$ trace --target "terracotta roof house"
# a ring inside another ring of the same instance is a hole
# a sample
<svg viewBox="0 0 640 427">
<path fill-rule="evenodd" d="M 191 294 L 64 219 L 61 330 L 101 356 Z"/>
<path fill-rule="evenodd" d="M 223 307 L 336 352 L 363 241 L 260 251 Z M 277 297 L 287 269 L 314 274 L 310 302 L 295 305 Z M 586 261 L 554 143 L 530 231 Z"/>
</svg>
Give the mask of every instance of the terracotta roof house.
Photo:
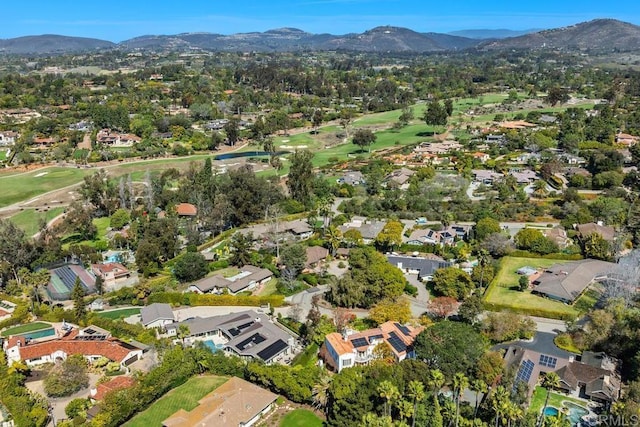
<svg viewBox="0 0 640 427">
<path fill-rule="evenodd" d="M 141 318 L 141 322 L 146 328 L 163 327 L 168 324 L 174 322 L 175 318 L 170 304 L 162 303 L 153 303 L 142 308 L 140 314 Z"/>
<path fill-rule="evenodd" d="M 416 336 L 425 328 L 408 326 L 389 321 L 382 324 L 378 327 L 357 333 L 349 332 L 342 334 L 336 332 L 327 334 L 319 355 L 329 367 L 338 372 L 345 368 L 351 367 L 357 364 L 367 364 L 376 359 L 375 347 L 382 343 L 388 344 L 397 362 L 409 358 L 414 358 L 413 342 Z"/>
<path fill-rule="evenodd" d="M 325 260 L 329 255 L 329 249 L 319 246 L 310 246 L 306 248 L 306 260 L 305 267 L 310 268 Z"/>
<path fill-rule="evenodd" d="M 101 277 L 105 286 L 110 287 L 115 285 L 117 280 L 126 278 L 130 277 L 130 271 L 125 267 L 121 263 L 114 263 L 92 264 L 92 270 L 93 274 L 97 277 Z"/>
<path fill-rule="evenodd" d="M 192 292 L 202 293 L 200 294 L 209 293 L 219 294 L 226 290 L 233 295 L 239 292 L 252 290 L 259 286 L 268 282 L 272 279 L 273 274 L 270 270 L 250 265 L 246 265 L 241 268 L 239 273 L 232 277 L 226 278 L 218 274 L 204 278 L 190 284 L 188 290 Z"/>
<path fill-rule="evenodd" d="M 3 345 L 9 364 L 15 361 L 24 361 L 28 366 L 32 366 L 54 362 L 59 359 L 65 360 L 69 355 L 80 354 L 91 362 L 104 357 L 112 361 L 120 363 L 124 368 L 142 357 L 143 350 L 133 345 L 112 338 L 108 332 L 94 326 L 89 326 L 82 330 L 58 331 L 58 338 L 46 341 L 37 342 L 33 341 L 29 342 L 22 336 L 14 336 L 5 341 Z"/>
<path fill-rule="evenodd" d="M 621 133 L 616 134 L 615 141 L 618 145 L 619 144 L 627 146 L 635 145 L 640 139 L 639 137 L 624 133 L 620 132 Z"/>
<path fill-rule="evenodd" d="M 171 337 L 176 337 L 179 326 L 184 324 L 189 327 L 189 339 L 191 343 L 201 340 L 218 343 L 228 354 L 234 354 L 243 358 L 261 360 L 268 364 L 281 357 L 290 354 L 295 338 L 285 330 L 274 323 L 265 315 L 252 310 L 247 310 L 241 312 L 205 318 L 198 317 L 180 322 L 173 323 L 166 326 L 166 334 Z"/>
<path fill-rule="evenodd" d="M 181 409 L 162 422 L 163 427 L 250 427 L 257 423 L 263 415 L 267 414 L 272 408 L 278 396 L 271 392 L 237 377 L 232 377 L 222 385 L 201 399 L 198 406 L 189 412 Z"/>
<path fill-rule="evenodd" d="M 598 234 L 605 240 L 612 243 L 615 239 L 615 229 L 610 226 L 605 226 L 600 223 L 591 223 L 581 224 L 576 225 L 576 228 L 581 237 L 585 237 L 591 234 Z"/>
<path fill-rule="evenodd" d="M 532 293 L 543 295 L 551 299 L 558 300 L 567 303 L 571 303 L 577 299 L 591 283 L 606 278 L 608 274 L 616 264 L 599 260 L 587 259 L 585 260 L 577 261 L 554 265 L 546 269 L 540 276 L 533 280 L 534 287 Z"/>
<path fill-rule="evenodd" d="M 100 384 L 90 390 L 90 398 L 95 401 L 99 401 L 103 399 L 107 393 L 112 391 L 119 390 L 131 387 L 135 382 L 134 378 L 127 376 L 118 376 L 105 383 Z"/>
<path fill-rule="evenodd" d="M 187 203 L 181 203 L 177 205 L 176 205 L 175 209 L 178 216 L 183 216 L 192 217 L 197 215 L 197 208 L 193 204 Z"/>
</svg>

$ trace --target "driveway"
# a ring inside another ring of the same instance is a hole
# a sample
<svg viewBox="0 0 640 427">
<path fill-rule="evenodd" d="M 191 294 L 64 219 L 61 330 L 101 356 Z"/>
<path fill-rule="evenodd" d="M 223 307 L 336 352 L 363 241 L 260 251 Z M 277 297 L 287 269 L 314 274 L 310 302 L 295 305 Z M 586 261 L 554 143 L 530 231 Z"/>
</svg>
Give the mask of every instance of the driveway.
<svg viewBox="0 0 640 427">
<path fill-rule="evenodd" d="M 412 314 L 415 317 L 419 317 L 427 311 L 429 307 L 429 302 L 430 296 L 425 284 L 421 282 L 415 274 L 405 274 L 405 277 L 410 284 L 418 288 L 418 293 L 416 297 L 406 297 L 409 301 Z"/>
</svg>

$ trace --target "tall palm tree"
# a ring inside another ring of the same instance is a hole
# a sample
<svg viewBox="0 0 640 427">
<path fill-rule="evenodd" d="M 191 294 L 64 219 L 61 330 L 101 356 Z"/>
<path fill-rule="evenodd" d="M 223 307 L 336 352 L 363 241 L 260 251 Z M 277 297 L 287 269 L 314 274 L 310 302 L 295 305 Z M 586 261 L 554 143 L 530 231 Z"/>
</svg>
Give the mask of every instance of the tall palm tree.
<svg viewBox="0 0 640 427">
<path fill-rule="evenodd" d="M 473 416 L 475 420 L 477 414 L 479 403 L 479 394 L 481 393 L 485 393 L 487 389 L 487 385 L 484 381 L 479 379 L 476 379 L 471 382 L 470 386 L 471 390 L 475 392 L 475 400 L 474 414 Z"/>
<path fill-rule="evenodd" d="M 426 394 L 424 385 L 421 381 L 415 380 L 411 380 L 408 385 L 408 391 L 407 395 L 413 399 L 413 410 L 412 427 L 415 427 L 416 419 L 417 408 L 418 402 L 420 402 L 425 398 Z"/>
<path fill-rule="evenodd" d="M 432 369 L 429 373 L 429 384 L 433 389 L 433 394 L 437 396 L 438 392 L 443 385 L 445 381 L 444 374 L 438 369 Z"/>
<path fill-rule="evenodd" d="M 412 403 L 406 400 L 402 399 L 398 399 L 395 404 L 398 411 L 398 415 L 400 416 L 401 424 L 406 425 L 403 420 L 413 417 L 415 420 L 414 407 Z"/>
<path fill-rule="evenodd" d="M 463 392 L 469 385 L 469 379 L 462 373 L 456 373 L 454 377 L 453 386 L 454 384 L 454 395 L 456 407 L 455 418 L 455 427 L 458 427 L 459 421 L 459 413 L 460 399 Z"/>
<path fill-rule="evenodd" d="M 446 425 L 451 426 L 453 422 L 456 415 L 456 405 L 454 401 L 446 397 L 441 407 L 442 414 L 443 418 L 447 421 Z"/>
<path fill-rule="evenodd" d="M 544 419 L 544 414 L 547 407 L 550 395 L 551 389 L 559 387 L 560 383 L 560 379 L 558 375 L 554 372 L 549 372 L 551 373 L 546 373 L 542 381 L 542 386 L 547 390 L 544 405 L 543 407 L 537 423 L 538 427 L 542 424 L 542 420 Z"/>
<path fill-rule="evenodd" d="M 389 381 L 385 380 L 378 385 L 377 390 L 379 396 L 385 400 L 385 415 L 390 416 L 391 414 L 391 406 L 392 402 L 399 398 L 400 394 L 397 388 L 394 384 Z"/>
<path fill-rule="evenodd" d="M 327 408 L 328 398 L 328 390 L 331 383 L 332 377 L 328 375 L 323 375 L 318 383 L 313 386 L 313 402 L 316 407 L 324 410 Z"/>
<path fill-rule="evenodd" d="M 325 235 L 326 243 L 330 252 L 331 256 L 335 256 L 338 248 L 342 239 L 342 232 L 338 228 L 331 224 L 327 229 Z"/>
<path fill-rule="evenodd" d="M 505 415 L 507 419 L 507 427 L 511 427 L 512 423 L 522 418 L 524 414 L 522 409 L 518 405 L 513 402 L 509 401 L 505 408 Z"/>
<path fill-rule="evenodd" d="M 498 427 L 500 421 L 504 416 L 506 403 L 509 402 L 510 394 L 504 386 L 498 386 L 493 393 L 491 397 L 491 407 L 494 413 L 495 427 Z"/>
</svg>

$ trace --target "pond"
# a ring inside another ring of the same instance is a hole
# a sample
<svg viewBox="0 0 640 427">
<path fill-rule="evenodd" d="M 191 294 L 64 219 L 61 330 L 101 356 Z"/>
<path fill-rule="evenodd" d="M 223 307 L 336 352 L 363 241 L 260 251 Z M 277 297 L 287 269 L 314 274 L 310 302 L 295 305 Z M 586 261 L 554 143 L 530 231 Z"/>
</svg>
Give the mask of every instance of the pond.
<svg viewBox="0 0 640 427">
<path fill-rule="evenodd" d="M 269 156 L 274 153 L 275 156 L 279 156 L 290 153 L 287 151 L 278 151 L 273 153 L 269 152 L 265 151 L 249 151 L 245 152 L 238 152 L 216 155 L 213 160 L 224 160 L 237 158 L 250 157 Z"/>
</svg>

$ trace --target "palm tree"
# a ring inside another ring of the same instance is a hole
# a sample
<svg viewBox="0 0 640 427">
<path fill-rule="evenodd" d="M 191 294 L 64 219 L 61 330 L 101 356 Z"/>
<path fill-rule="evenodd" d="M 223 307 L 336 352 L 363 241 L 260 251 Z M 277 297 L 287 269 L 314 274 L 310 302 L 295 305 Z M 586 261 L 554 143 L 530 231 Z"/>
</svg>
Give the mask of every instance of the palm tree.
<svg viewBox="0 0 640 427">
<path fill-rule="evenodd" d="M 462 373 L 456 373 L 454 377 L 453 386 L 454 384 L 454 397 L 456 406 L 455 417 L 455 427 L 458 427 L 459 421 L 459 412 L 460 398 L 463 392 L 469 385 L 469 381 L 467 377 Z"/>
<path fill-rule="evenodd" d="M 377 390 L 379 396 L 385 400 L 385 415 L 390 416 L 391 412 L 391 406 L 392 402 L 399 398 L 400 394 L 397 388 L 394 384 L 389 381 L 385 380 L 378 385 Z"/>
<path fill-rule="evenodd" d="M 418 402 L 422 401 L 426 396 L 424 384 L 420 381 L 416 380 L 411 380 L 408 385 L 408 391 L 407 395 L 413 399 L 413 410 L 412 427 L 415 427 L 417 408 Z"/>
<path fill-rule="evenodd" d="M 560 383 L 560 379 L 558 375 L 554 372 L 549 372 L 551 373 L 546 373 L 542 381 L 542 386 L 547 389 L 544 405 L 540 416 L 538 422 L 538 427 L 540 426 L 544 417 L 544 414 L 547 407 L 550 395 L 551 389 L 559 387 Z"/>
<path fill-rule="evenodd" d="M 480 288 L 482 288 L 484 284 L 484 275 L 486 266 L 488 265 L 490 261 L 490 257 L 489 252 L 485 249 L 480 249 L 477 254 L 478 264 L 481 268 L 480 284 Z"/>
<path fill-rule="evenodd" d="M 445 382 L 444 374 L 438 369 L 432 369 L 429 373 L 429 384 L 433 389 L 433 394 L 436 395 Z"/>
<path fill-rule="evenodd" d="M 331 383 L 332 377 L 328 375 L 323 375 L 318 383 L 313 386 L 313 402 L 315 407 L 323 410 L 327 408 L 328 398 L 328 391 Z"/>
<path fill-rule="evenodd" d="M 455 402 L 448 398 L 445 398 L 441 407 L 442 414 L 443 418 L 447 420 L 447 426 L 451 426 L 452 422 L 453 422 L 456 415 L 456 406 Z"/>
<path fill-rule="evenodd" d="M 523 414 L 523 410 L 516 404 L 510 401 L 508 401 L 505 410 L 505 415 L 507 419 L 507 427 L 511 427 L 512 421 L 516 421 L 522 418 Z"/>
<path fill-rule="evenodd" d="M 506 404 L 509 400 L 509 393 L 504 386 L 498 386 L 491 396 L 491 406 L 494 413 L 495 427 L 498 427 L 500 420 L 504 417 Z"/>
<path fill-rule="evenodd" d="M 336 227 L 334 225 L 330 225 L 326 231 L 325 237 L 328 248 L 331 254 L 331 256 L 335 256 L 338 248 L 342 239 L 342 234 L 340 230 Z"/>
<path fill-rule="evenodd" d="M 487 385 L 486 384 L 483 380 L 477 379 L 471 382 L 470 386 L 471 390 L 475 392 L 475 401 L 474 414 L 473 416 L 475 420 L 477 414 L 479 402 L 479 394 L 481 393 L 485 393 L 487 389 Z"/>
<path fill-rule="evenodd" d="M 188 325 L 186 324 L 181 324 L 178 326 L 177 335 L 179 339 L 181 339 L 183 348 L 185 345 L 185 339 L 190 336 L 190 329 Z"/>
<path fill-rule="evenodd" d="M 414 411 L 414 405 L 410 402 L 406 400 L 402 399 L 398 399 L 395 404 L 396 407 L 401 420 L 401 423 L 404 424 L 404 420 L 413 417 L 415 420 Z"/>
</svg>

